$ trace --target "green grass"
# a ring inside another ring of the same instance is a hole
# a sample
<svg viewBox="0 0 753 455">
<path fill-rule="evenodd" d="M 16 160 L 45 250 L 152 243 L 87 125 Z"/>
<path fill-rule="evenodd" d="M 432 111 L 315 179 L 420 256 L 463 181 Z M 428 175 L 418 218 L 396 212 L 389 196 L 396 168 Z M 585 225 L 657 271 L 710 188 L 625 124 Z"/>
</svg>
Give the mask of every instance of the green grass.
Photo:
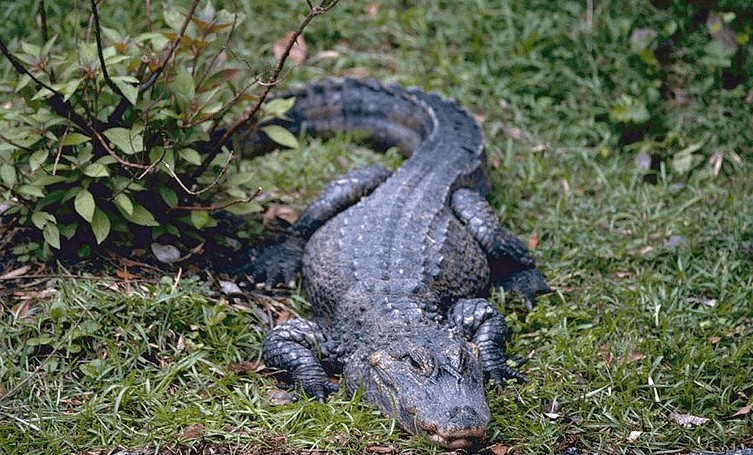
<svg viewBox="0 0 753 455">
<path fill-rule="evenodd" d="M 492 202 L 507 226 L 526 240 L 536 238 L 533 255 L 557 292 L 541 299 L 533 312 L 498 298 L 512 328 L 511 352 L 533 356 L 524 369 L 532 382 L 488 391 L 494 418 L 488 432 L 490 444 L 509 446 L 515 453 L 551 453 L 573 445 L 598 453 L 654 453 L 753 446 L 752 414 L 732 416 L 753 401 L 753 189 L 751 155 L 750 51 L 741 52 L 743 84 L 730 90 L 722 85 L 726 70 L 703 27 L 677 17 L 678 10 L 655 10 L 645 1 L 626 2 L 598 2 L 591 27 L 585 20 L 585 2 L 462 2 L 382 2 L 373 17 L 361 2 L 346 2 L 311 26 L 306 35 L 311 58 L 288 76 L 288 82 L 355 73 L 441 92 L 484 117 L 493 186 Z M 315 450 L 342 453 L 371 453 L 388 446 L 401 453 L 442 453 L 422 439 L 406 435 L 371 408 L 342 391 L 324 403 L 309 401 L 273 406 L 274 381 L 255 368 L 264 334 L 286 306 L 305 313 L 304 297 L 298 293 L 276 302 L 253 293 L 242 297 L 224 297 L 214 287 L 186 277 L 165 277 L 160 283 L 57 279 L 49 284 L 56 292 L 31 299 L 20 318 L 10 310 L 21 301 L 4 302 L 0 325 L 0 397 L 0 421 L 0 453 L 105 453 L 114 448 L 142 449 L 149 453 L 308 453 Z M 274 154 L 240 166 L 249 173 L 248 186 L 264 186 L 263 201 L 302 207 L 333 175 L 374 160 L 395 167 L 398 158 L 374 156 L 342 137 L 325 143 L 315 140 L 304 150 Z M 270 64 L 270 43 L 296 25 L 302 2 L 242 2 L 248 18 L 236 35 L 237 51 L 256 71 Z M 656 29 L 661 38 L 672 22 L 682 30 L 668 62 L 656 64 L 630 47 L 630 32 L 640 27 Z M 621 121 L 615 113 L 639 104 L 652 116 L 647 126 Z M 639 168 L 633 159 L 639 151 L 666 159 L 655 172 Z M 25 9 L 15 12 L 6 35 L 19 36 L 31 22 Z M 670 419 L 671 412 L 709 418 L 705 424 L 685 429 Z M 687 147 L 700 141 L 705 145 L 690 155 L 692 171 L 672 161 Z M 138 30 L 139 19 L 115 12 L 102 18 Z M 726 158 L 717 177 L 706 159 L 717 151 Z M 688 100 L 683 105 L 661 93 L 681 89 Z M 63 8 L 53 10 L 50 20 L 66 15 Z M 118 10 L 119 1 L 107 2 L 102 7 Z M 637 128 L 641 134 L 634 143 L 628 138 Z M 63 30 L 77 28 L 69 19 Z M 744 158 L 736 165 L 733 153 Z"/>
</svg>

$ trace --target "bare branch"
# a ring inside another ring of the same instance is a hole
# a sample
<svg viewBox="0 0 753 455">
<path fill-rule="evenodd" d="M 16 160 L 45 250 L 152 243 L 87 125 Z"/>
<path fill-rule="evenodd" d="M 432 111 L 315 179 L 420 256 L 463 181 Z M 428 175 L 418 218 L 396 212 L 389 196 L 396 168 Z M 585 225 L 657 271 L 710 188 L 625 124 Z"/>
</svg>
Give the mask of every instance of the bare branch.
<svg viewBox="0 0 753 455">
<path fill-rule="evenodd" d="M 41 34 L 42 44 L 46 44 L 48 40 L 48 30 L 46 12 L 45 4 L 44 0 L 40 0 L 37 11 L 37 17 L 39 24 Z"/>
<path fill-rule="evenodd" d="M 168 208 L 168 211 L 202 211 L 213 212 L 223 210 L 230 206 L 239 204 L 246 203 L 253 201 L 261 192 L 261 188 L 257 188 L 257 190 L 250 196 L 246 198 L 239 199 L 235 199 L 221 204 L 213 204 L 209 206 L 180 206 L 172 207 Z"/>
<path fill-rule="evenodd" d="M 99 18 L 98 9 L 96 4 L 96 0 L 91 0 L 91 6 L 93 21 L 95 39 L 97 47 L 97 52 L 100 63 L 100 65 L 105 82 L 111 90 L 123 99 L 127 101 L 127 99 L 120 89 L 111 79 L 108 73 L 106 64 L 103 52 L 103 48 L 101 36 L 101 28 Z"/>
<path fill-rule="evenodd" d="M 222 136 L 212 147 L 212 149 L 204 161 L 192 174 L 193 179 L 204 173 L 209 165 L 214 159 L 223 145 L 234 135 L 236 131 L 244 125 L 257 114 L 273 87 L 279 83 L 279 79 L 285 64 L 293 47 L 297 41 L 298 37 L 302 35 L 303 31 L 314 18 L 325 13 L 336 6 L 339 0 L 321 0 L 316 6 L 312 6 L 309 12 L 291 36 L 282 55 L 272 70 L 270 78 L 261 84 L 263 88 L 255 103 L 248 109 L 226 130 Z"/>
<path fill-rule="evenodd" d="M 151 33 L 153 30 L 153 22 L 151 12 L 151 0 L 145 0 L 146 27 L 148 32 Z"/>
</svg>

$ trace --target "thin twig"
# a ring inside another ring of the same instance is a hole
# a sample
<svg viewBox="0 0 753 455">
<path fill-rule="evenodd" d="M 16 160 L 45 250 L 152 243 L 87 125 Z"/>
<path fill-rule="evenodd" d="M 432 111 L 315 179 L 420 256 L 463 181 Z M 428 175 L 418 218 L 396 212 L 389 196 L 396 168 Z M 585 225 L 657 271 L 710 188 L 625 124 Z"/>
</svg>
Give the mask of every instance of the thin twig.
<svg viewBox="0 0 753 455">
<path fill-rule="evenodd" d="M 594 7 L 594 0 L 587 0 L 586 2 L 587 8 L 586 17 L 586 21 L 589 29 L 591 29 L 593 25 Z"/>
<path fill-rule="evenodd" d="M 201 194 L 209 190 L 219 183 L 219 182 L 224 176 L 226 172 L 233 155 L 234 153 L 230 152 L 226 161 L 222 168 L 220 174 L 216 177 L 214 181 L 210 183 L 207 187 L 197 191 L 190 190 L 179 177 L 172 169 L 166 162 L 165 167 L 173 178 L 186 193 L 195 196 Z"/>
<path fill-rule="evenodd" d="M 103 48 L 101 36 L 101 28 L 99 18 L 98 9 L 96 4 L 96 0 L 91 0 L 91 6 L 95 39 L 97 48 L 97 52 L 103 77 L 106 83 L 111 90 L 123 99 L 128 100 L 117 85 L 113 82 L 108 73 L 106 64 L 103 52 Z"/>
<path fill-rule="evenodd" d="M 111 156 L 122 165 L 127 168 L 148 169 L 152 166 L 135 163 L 132 163 L 123 159 L 109 147 L 109 145 L 104 137 L 95 129 L 91 129 L 91 132 L 96 139 L 109 155 Z"/>
<path fill-rule="evenodd" d="M 146 26 L 147 32 L 151 33 L 153 30 L 153 24 L 151 12 L 151 0 L 145 0 L 146 20 Z"/>
<path fill-rule="evenodd" d="M 220 204 L 213 204 L 209 206 L 177 206 L 168 208 L 168 211 L 198 211 L 213 212 L 223 210 L 231 206 L 239 204 L 251 202 L 259 195 L 262 189 L 257 187 L 257 190 L 250 196 L 246 198 L 237 199 Z"/>
<path fill-rule="evenodd" d="M 186 31 L 200 0 L 193 0 L 193 1 L 187 13 L 184 21 L 178 34 L 168 48 L 164 59 L 151 75 L 147 81 L 139 88 L 139 94 L 141 94 L 153 86 L 153 85 L 162 73 L 167 65 L 173 57 Z"/>
<path fill-rule="evenodd" d="M 261 107 L 274 86 L 279 82 L 279 78 L 286 62 L 293 47 L 307 26 L 314 18 L 327 12 L 336 6 L 339 0 L 321 0 L 316 6 L 312 6 L 309 2 L 310 10 L 299 26 L 293 33 L 276 65 L 273 68 L 270 78 L 262 84 L 263 88 L 255 103 L 247 110 L 226 130 L 222 136 L 212 147 L 212 149 L 207 157 L 202 163 L 192 174 L 192 178 L 196 178 L 205 172 L 209 165 L 218 154 L 223 144 L 227 142 L 239 128 L 246 124 L 249 120 L 255 117 Z"/>
<path fill-rule="evenodd" d="M 0 141 L 2 141 L 28 153 L 33 153 L 33 150 L 29 148 L 16 143 L 1 134 L 0 135 Z"/>
<path fill-rule="evenodd" d="M 87 276 L 71 274 L 47 273 L 38 273 L 36 274 L 32 274 L 13 277 L 4 277 L 0 276 L 0 281 L 19 281 L 33 279 L 46 279 L 57 278 L 62 279 L 85 280 L 107 281 L 120 282 L 124 280 L 120 277 L 100 276 Z M 149 282 L 156 281 L 148 278 L 138 278 L 136 279 L 131 279 L 128 281 Z"/>
<path fill-rule="evenodd" d="M 0 188 L 10 192 L 16 199 L 18 203 L 24 206 L 28 211 L 33 211 L 33 207 L 29 201 L 19 194 L 12 188 L 9 187 L 2 183 L 0 183 Z"/>
</svg>

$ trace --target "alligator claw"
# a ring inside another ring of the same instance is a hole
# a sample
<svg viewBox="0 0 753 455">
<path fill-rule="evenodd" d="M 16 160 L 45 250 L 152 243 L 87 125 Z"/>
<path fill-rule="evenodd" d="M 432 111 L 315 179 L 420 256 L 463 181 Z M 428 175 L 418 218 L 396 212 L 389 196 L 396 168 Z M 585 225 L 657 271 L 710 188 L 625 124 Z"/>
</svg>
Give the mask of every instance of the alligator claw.
<svg viewBox="0 0 753 455">
<path fill-rule="evenodd" d="M 497 384 L 502 385 L 508 380 L 512 379 L 521 384 L 529 382 L 527 376 L 522 373 L 507 365 L 503 365 L 489 372 L 488 374 L 491 381 Z"/>
<path fill-rule="evenodd" d="M 296 275 L 300 268 L 305 240 L 297 236 L 291 236 L 282 237 L 264 247 L 258 256 L 253 259 L 247 268 L 249 276 L 257 286 L 269 289 L 281 284 L 291 287 L 295 287 Z"/>
<path fill-rule="evenodd" d="M 328 381 L 323 382 L 317 381 L 313 382 L 302 384 L 303 391 L 310 397 L 315 397 L 319 402 L 324 402 L 330 394 L 335 393 L 339 391 L 339 387 L 338 385 Z"/>
</svg>

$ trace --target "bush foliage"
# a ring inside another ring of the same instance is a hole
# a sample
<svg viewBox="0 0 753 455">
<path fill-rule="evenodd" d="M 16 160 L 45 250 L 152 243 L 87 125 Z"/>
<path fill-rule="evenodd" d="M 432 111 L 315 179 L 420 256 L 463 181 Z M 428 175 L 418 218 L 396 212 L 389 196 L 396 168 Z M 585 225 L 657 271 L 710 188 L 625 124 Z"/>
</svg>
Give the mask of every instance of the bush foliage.
<svg viewBox="0 0 753 455">
<path fill-rule="evenodd" d="M 132 33 L 99 25 L 99 10 L 92 1 L 87 38 L 61 44 L 56 35 L 47 39 L 46 24 L 42 24 L 42 44 L 24 40 L 12 54 L 3 43 L 3 53 L 15 70 L 10 86 L 13 96 L 0 110 L 0 191 L 14 204 L 7 214 L 18 213 L 21 225 L 33 226 L 41 234 L 30 244 L 19 247 L 19 252 L 48 258 L 55 252 L 86 257 L 95 245 L 108 244 L 148 245 L 149 241 L 166 237 L 188 249 L 202 242 L 201 230 L 216 225 L 211 212 L 223 209 L 240 215 L 257 210 L 252 183 L 238 177 L 226 179 L 233 166 L 225 128 L 241 127 L 250 116 L 255 122 L 283 114 L 290 104 L 279 100 L 260 105 L 279 75 L 285 55 L 270 75 L 256 76 L 234 55 L 229 42 L 236 28 L 245 21 L 244 14 L 215 8 L 209 1 L 200 8 L 195 0 L 188 10 L 166 5 L 160 21 L 147 24 L 147 31 Z M 297 139 L 281 127 L 269 126 L 265 130 L 271 138 L 287 146 L 295 145 Z M 324 2 L 312 7 L 306 21 L 325 11 L 336 2 Z"/>
</svg>

